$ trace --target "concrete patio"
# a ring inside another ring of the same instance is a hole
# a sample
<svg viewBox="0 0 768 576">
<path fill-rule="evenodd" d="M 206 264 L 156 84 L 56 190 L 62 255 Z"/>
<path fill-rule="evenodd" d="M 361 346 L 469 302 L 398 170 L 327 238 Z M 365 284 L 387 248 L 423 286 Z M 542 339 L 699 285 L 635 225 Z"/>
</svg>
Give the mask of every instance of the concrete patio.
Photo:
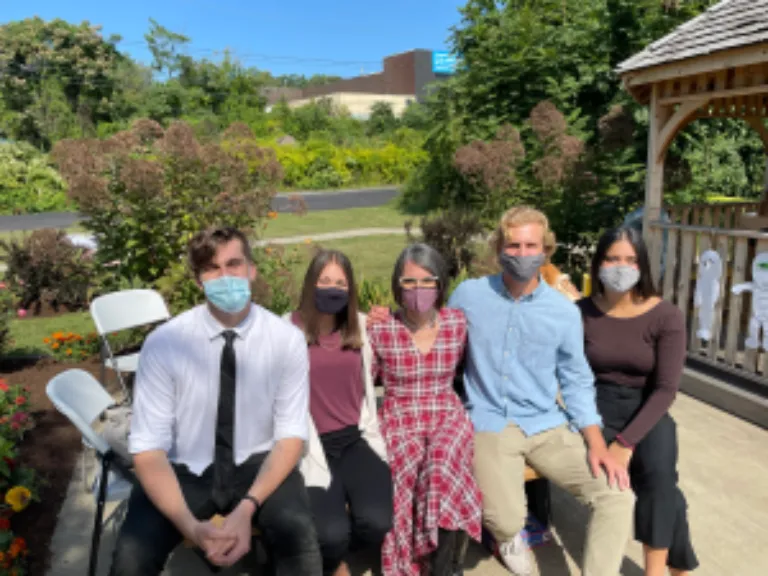
<svg viewBox="0 0 768 576">
<path fill-rule="evenodd" d="M 701 566 L 696 574 L 702 576 L 764 576 L 768 571 L 768 431 L 685 395 L 680 394 L 671 412 L 677 421 L 680 443 L 680 473 L 681 485 L 688 499 L 692 535 Z M 84 493 L 78 466 L 52 543 L 54 557 L 49 576 L 81 576 L 86 574 L 92 523 L 95 507 L 93 497 Z M 534 549 L 540 573 L 546 576 L 578 575 L 587 511 L 566 494 L 554 488 L 552 502 L 556 542 Z M 165 574 L 169 576 L 206 576 L 210 573 L 193 553 L 180 547 L 171 560 Z M 470 550 L 466 572 L 467 576 L 502 576 L 508 573 L 478 545 Z M 631 541 L 621 573 L 625 576 L 642 576 L 642 554 L 640 545 Z M 108 529 L 102 541 L 99 576 L 107 576 L 114 536 Z M 353 559 L 353 574 L 377 574 L 374 557 Z M 248 574 L 244 567 L 219 573 L 223 575 Z"/>
</svg>

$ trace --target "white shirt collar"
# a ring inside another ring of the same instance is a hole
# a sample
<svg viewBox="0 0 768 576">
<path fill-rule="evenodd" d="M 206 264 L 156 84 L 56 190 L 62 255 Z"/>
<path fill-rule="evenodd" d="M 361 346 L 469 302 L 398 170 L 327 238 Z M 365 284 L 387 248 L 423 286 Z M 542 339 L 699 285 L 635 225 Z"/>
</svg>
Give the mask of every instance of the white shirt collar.
<svg viewBox="0 0 768 576">
<path fill-rule="evenodd" d="M 230 329 L 234 331 L 239 338 L 245 338 L 253 325 L 258 312 L 256 307 L 252 302 L 250 305 L 250 311 L 240 324 L 232 328 L 224 327 L 211 313 L 207 303 L 202 305 L 202 324 L 207 336 L 211 340 L 221 336 L 223 332 Z"/>
</svg>

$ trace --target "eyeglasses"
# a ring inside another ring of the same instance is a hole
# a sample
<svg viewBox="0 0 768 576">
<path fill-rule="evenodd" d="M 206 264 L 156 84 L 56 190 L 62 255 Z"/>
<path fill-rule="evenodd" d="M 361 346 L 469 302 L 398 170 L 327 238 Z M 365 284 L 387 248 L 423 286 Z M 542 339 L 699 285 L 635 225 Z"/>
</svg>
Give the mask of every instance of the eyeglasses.
<svg viewBox="0 0 768 576">
<path fill-rule="evenodd" d="M 433 276 L 431 277 L 418 278 L 406 277 L 401 277 L 399 281 L 400 286 L 405 289 L 412 289 L 417 287 L 426 288 L 436 288 L 439 283 L 439 279 Z"/>
</svg>

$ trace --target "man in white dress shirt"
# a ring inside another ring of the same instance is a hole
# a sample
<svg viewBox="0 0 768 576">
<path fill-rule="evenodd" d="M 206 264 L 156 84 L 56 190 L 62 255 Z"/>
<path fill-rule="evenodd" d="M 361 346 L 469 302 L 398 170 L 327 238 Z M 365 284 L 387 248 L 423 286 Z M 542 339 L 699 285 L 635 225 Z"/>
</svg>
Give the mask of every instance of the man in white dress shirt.
<svg viewBox="0 0 768 576">
<path fill-rule="evenodd" d="M 297 468 L 308 433 L 308 357 L 305 339 L 297 328 L 251 302 L 251 285 L 256 273 L 247 238 L 236 229 L 220 228 L 200 233 L 190 241 L 189 261 L 196 279 L 208 302 L 183 313 L 157 328 L 147 339 L 142 349 L 137 373 L 129 446 L 139 483 L 130 497 L 127 515 L 116 544 L 111 576 L 154 576 L 162 573 L 168 556 L 184 537 L 197 544 L 214 566 L 230 566 L 250 549 L 252 526 L 259 526 L 277 576 L 320 576 L 322 565 L 306 490 Z M 226 517 L 220 528 L 208 520 L 217 513 Z"/>
</svg>

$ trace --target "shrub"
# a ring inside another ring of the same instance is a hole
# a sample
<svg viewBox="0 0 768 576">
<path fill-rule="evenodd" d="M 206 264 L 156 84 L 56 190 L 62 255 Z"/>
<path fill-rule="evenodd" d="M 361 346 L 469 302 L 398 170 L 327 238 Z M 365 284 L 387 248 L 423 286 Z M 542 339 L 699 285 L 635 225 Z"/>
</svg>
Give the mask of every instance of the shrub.
<svg viewBox="0 0 768 576">
<path fill-rule="evenodd" d="M 289 146 L 273 145 L 279 160 L 285 171 L 285 187 L 295 189 L 321 189 L 351 186 L 382 184 L 398 184 L 404 182 L 413 170 L 424 163 L 426 159 L 425 153 L 412 142 L 399 145 L 391 143 L 376 147 L 338 147 L 324 141 L 311 140 L 300 146 Z"/>
<path fill-rule="evenodd" d="M 181 260 L 172 264 L 167 270 L 165 275 L 156 281 L 155 285 L 167 304 L 172 315 L 176 315 L 205 301 L 202 290 L 198 287 L 186 262 Z"/>
<path fill-rule="evenodd" d="M 250 233 L 267 212 L 283 172 L 272 151 L 258 147 L 254 139 L 241 134 L 228 135 L 217 142 L 201 144 L 188 124 L 174 121 L 166 130 L 151 120 L 139 120 L 128 130 L 103 141 L 86 139 L 61 141 L 54 146 L 53 155 L 70 187 L 69 192 L 87 218 L 84 224 L 94 235 L 99 247 L 96 257 L 100 263 L 120 261 L 119 275 L 150 283 L 164 276 L 184 253 L 188 242 L 195 232 L 212 225 L 229 225 Z"/>
<path fill-rule="evenodd" d="M 405 223 L 409 241 L 418 241 L 428 244 L 440 253 L 446 261 L 450 278 L 456 277 L 462 269 L 469 269 L 476 256 L 476 247 L 477 237 L 484 233 L 484 228 L 477 214 L 458 210 L 451 210 L 421 217 L 421 238 L 417 238 L 411 233 L 411 221 Z"/>
<path fill-rule="evenodd" d="M 283 246 L 266 246 L 266 247 L 254 249 L 254 258 L 258 272 L 254 287 L 254 300 L 264 307 L 279 315 L 295 308 L 298 302 L 299 289 L 294 272 L 302 259 L 298 248 L 294 247 L 289 249 Z"/>
<path fill-rule="evenodd" d="M 13 313 L 15 300 L 11 292 L 7 287 L 6 282 L 0 282 L 0 355 L 4 353 L 10 342 L 10 329 L 9 325 Z"/>
<path fill-rule="evenodd" d="M 22 240 L 0 241 L 0 248 L 6 253 L 2 259 L 6 263 L 5 284 L 16 297 L 18 306 L 23 309 L 34 307 L 38 311 L 42 304 L 47 304 L 56 309 L 63 307 L 69 310 L 81 309 L 87 305 L 92 266 L 90 259 L 85 253 L 83 249 L 73 245 L 62 231 L 51 229 L 42 229 L 33 232 Z"/>
<path fill-rule="evenodd" d="M 39 212 L 62 210 L 68 208 L 65 182 L 52 165 L 47 157 L 27 143 L 6 143 L 0 145 L 0 207 L 0 214 Z"/>
<path fill-rule="evenodd" d="M 389 281 L 382 279 L 369 280 L 362 278 L 358 286 L 358 298 L 361 311 L 368 313 L 373 306 L 383 306 L 391 308 L 396 306 Z"/>
</svg>

